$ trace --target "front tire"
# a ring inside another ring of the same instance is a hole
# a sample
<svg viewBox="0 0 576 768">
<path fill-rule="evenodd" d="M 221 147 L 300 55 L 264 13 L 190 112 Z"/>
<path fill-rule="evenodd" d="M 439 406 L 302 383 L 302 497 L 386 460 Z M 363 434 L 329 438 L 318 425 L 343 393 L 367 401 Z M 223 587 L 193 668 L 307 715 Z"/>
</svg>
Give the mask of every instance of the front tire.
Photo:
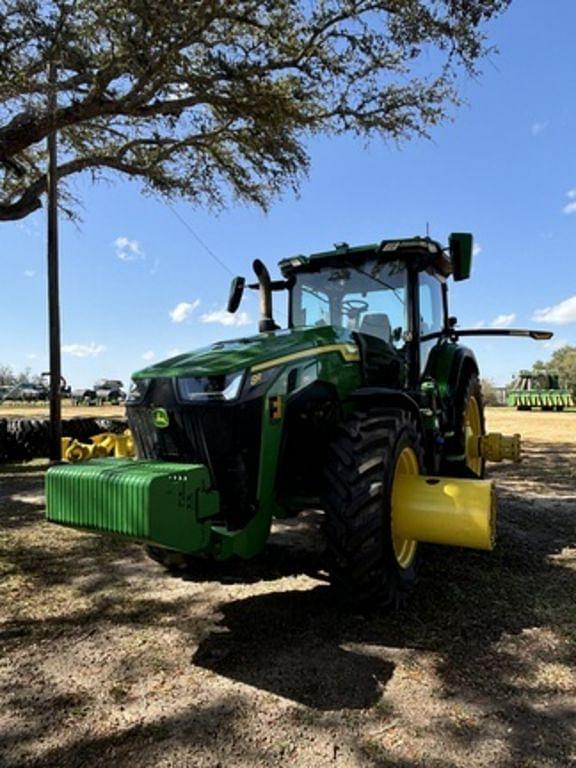
<svg viewBox="0 0 576 768">
<path fill-rule="evenodd" d="M 329 450 L 326 468 L 326 489 L 324 503 L 326 518 L 325 532 L 327 547 L 328 567 L 333 585 L 351 602 L 368 607 L 396 608 L 403 603 L 415 584 L 418 564 L 418 542 L 401 539 L 394 535 L 394 481 L 396 474 L 420 474 L 423 467 L 423 453 L 421 437 L 413 421 L 406 412 L 394 409 L 374 409 L 367 413 L 355 413 L 341 425 L 338 436 Z"/>
</svg>

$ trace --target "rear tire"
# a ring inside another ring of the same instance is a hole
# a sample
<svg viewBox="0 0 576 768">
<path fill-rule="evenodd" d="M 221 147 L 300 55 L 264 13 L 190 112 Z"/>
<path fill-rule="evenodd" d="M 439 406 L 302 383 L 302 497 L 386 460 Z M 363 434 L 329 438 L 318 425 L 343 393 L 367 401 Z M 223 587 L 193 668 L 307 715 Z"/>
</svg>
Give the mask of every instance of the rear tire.
<svg viewBox="0 0 576 768">
<path fill-rule="evenodd" d="M 470 434 L 479 436 L 486 433 L 485 422 L 484 405 L 480 381 L 476 372 L 469 372 L 456 396 L 455 410 L 456 416 L 454 428 L 454 444 L 449 452 L 464 455 L 464 459 L 457 461 L 446 462 L 442 472 L 450 476 L 476 479 L 485 477 L 485 460 L 480 458 L 473 458 L 467 455 L 467 442 Z"/>
<path fill-rule="evenodd" d="M 392 497 L 395 472 L 405 464 L 409 474 L 419 474 L 423 467 L 422 441 L 415 424 L 406 412 L 394 409 L 375 409 L 367 413 L 355 413 L 340 426 L 338 436 L 329 449 L 326 467 L 326 491 L 323 505 L 326 513 L 325 530 L 328 566 L 332 582 L 348 601 L 367 607 L 395 608 L 403 603 L 415 584 L 418 564 L 417 543 L 396 539 L 393 534 L 393 512 Z"/>
</svg>

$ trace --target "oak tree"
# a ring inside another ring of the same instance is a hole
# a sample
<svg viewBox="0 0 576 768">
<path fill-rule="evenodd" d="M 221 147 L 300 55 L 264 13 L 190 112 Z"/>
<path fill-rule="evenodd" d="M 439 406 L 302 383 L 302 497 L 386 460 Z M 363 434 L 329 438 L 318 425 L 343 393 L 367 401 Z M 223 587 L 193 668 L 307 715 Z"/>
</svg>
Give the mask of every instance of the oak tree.
<svg viewBox="0 0 576 768">
<path fill-rule="evenodd" d="M 564 345 L 553 352 L 548 362 L 536 361 L 533 366 L 533 372 L 551 371 L 559 373 L 560 386 L 568 387 L 576 396 L 576 346 L 572 345 Z"/>
<path fill-rule="evenodd" d="M 123 174 L 140 180 L 145 191 L 211 205 L 221 206 L 229 195 L 264 206 L 286 186 L 295 188 L 308 167 L 307 140 L 312 135 L 345 133 L 400 140 L 423 134 L 446 117 L 458 98 L 458 77 L 476 74 L 479 61 L 488 53 L 485 23 L 505 9 L 511 0 L 113 0 L 0 0 L 0 220 L 21 219 L 40 207 L 46 188 L 45 138 L 52 128 L 59 130 L 61 179 L 86 171 L 96 179 L 108 174 Z M 50 112 L 48 66 L 52 61 L 57 69 L 57 108 Z"/>
</svg>

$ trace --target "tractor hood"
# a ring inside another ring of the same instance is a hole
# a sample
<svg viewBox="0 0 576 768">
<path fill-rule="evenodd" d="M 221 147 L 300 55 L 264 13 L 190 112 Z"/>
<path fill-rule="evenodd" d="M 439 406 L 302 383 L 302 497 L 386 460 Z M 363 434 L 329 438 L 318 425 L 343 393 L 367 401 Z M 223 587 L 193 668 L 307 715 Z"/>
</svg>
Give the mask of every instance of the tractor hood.
<svg viewBox="0 0 576 768">
<path fill-rule="evenodd" d="M 135 379 L 166 377 L 207 376 L 227 374 L 277 360 L 279 364 L 289 361 L 282 359 L 294 355 L 302 356 L 304 352 L 333 346 L 335 351 L 341 351 L 345 357 L 357 359 L 356 346 L 351 332 L 344 329 L 330 326 L 272 331 L 248 337 L 219 342 L 192 352 L 180 355 L 141 370 L 134 374 Z"/>
</svg>

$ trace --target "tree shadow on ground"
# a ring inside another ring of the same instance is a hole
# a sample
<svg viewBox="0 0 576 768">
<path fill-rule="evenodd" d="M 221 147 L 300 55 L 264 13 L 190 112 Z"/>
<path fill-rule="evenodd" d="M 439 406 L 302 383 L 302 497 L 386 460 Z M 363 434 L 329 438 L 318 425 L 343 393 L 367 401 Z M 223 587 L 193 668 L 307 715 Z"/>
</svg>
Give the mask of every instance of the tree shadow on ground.
<svg viewBox="0 0 576 768">
<path fill-rule="evenodd" d="M 193 757 L 191 761 L 176 762 L 169 765 L 200 765 L 200 759 L 206 760 L 206 765 L 234 765 L 234 755 L 238 755 L 238 744 L 241 739 L 243 723 L 247 708 L 241 696 L 225 698 L 214 704 L 181 709 L 173 714 L 160 716 L 153 722 L 132 724 L 127 727 L 98 732 L 98 728 L 91 728 L 83 737 L 49 747 L 39 758 L 30 761 L 26 759 L 18 765 L 33 768 L 84 768 L 88 766 L 133 766 L 159 764 L 168 749 L 172 748 Z M 0 738 L 0 759 L 2 748 L 43 737 L 42 711 L 37 726 L 31 730 L 29 725 L 24 725 L 5 739 Z M 90 707 L 90 702 L 78 697 L 63 702 L 56 697 L 47 705 L 60 707 L 63 719 L 75 715 L 84 707 Z M 243 744 L 242 753 L 243 764 L 258 764 L 263 753 L 254 745 Z"/>
<path fill-rule="evenodd" d="M 309 591 L 292 591 L 262 595 L 231 602 L 222 606 L 223 617 L 217 628 L 200 645 L 193 659 L 195 664 L 255 687 L 266 690 L 318 710 L 363 709 L 374 705 L 381 697 L 383 688 L 393 673 L 394 664 L 366 653 L 359 653 L 341 646 L 343 639 L 338 626 L 342 618 L 330 587 L 319 587 Z"/>
<path fill-rule="evenodd" d="M 544 493 L 549 497 L 555 494 L 569 494 L 576 495 L 576 443 L 550 443 L 527 440 L 522 443 L 523 460 L 519 463 L 504 463 L 490 466 L 490 475 L 498 481 L 511 483 L 511 490 L 518 492 L 522 490 L 532 493 Z"/>
<path fill-rule="evenodd" d="M 495 645 L 504 636 L 549 623 L 559 633 L 575 631 L 573 597 L 576 592 L 576 572 L 544 561 L 538 552 L 531 560 L 509 557 L 506 549 L 493 558 L 461 552 L 431 552 L 417 595 L 408 608 L 389 616 L 353 614 L 339 606 L 331 588 L 319 586 L 311 590 L 268 593 L 222 604 L 222 621 L 201 643 L 192 662 L 230 679 L 273 693 L 316 710 L 366 709 L 386 700 L 386 685 L 394 670 L 394 656 L 400 651 L 437 653 L 436 671 L 442 683 L 443 696 L 475 701 L 505 724 L 512 766 L 528 764 L 522 760 L 539 754 L 564 766 L 573 746 L 576 711 L 568 706 L 542 712 L 534 707 L 534 697 L 547 695 L 541 685 L 536 691 L 517 682 L 535 674 L 534 661 L 495 651 Z M 437 737 L 471 745 L 483 739 L 482 724 L 457 728 L 448 723 L 437 726 Z M 554 660 L 569 664 L 568 651 Z M 388 764 L 383 757 L 373 763 L 381 767 Z M 548 554 L 559 551 L 556 546 Z"/>
<path fill-rule="evenodd" d="M 104 627 L 133 625 L 134 631 L 168 621 L 190 639 L 192 665 L 298 704 L 289 716 L 307 718 L 315 731 L 336 729 L 358 755 L 357 763 L 376 768 L 452 768 L 451 758 L 399 759 L 384 746 L 371 744 L 363 731 L 345 727 L 354 714 L 375 711 L 388 720 L 396 715 L 387 691 L 399 659 L 431 657 L 441 686 L 439 698 L 473 702 L 502 727 L 509 755 L 498 767 L 569 765 L 574 743 L 574 710 L 568 698 L 547 703 L 555 693 L 554 681 L 534 683 L 541 655 L 520 654 L 502 644 L 540 627 L 551 629 L 563 642 L 549 650 L 549 661 L 566 665 L 574 662 L 576 572 L 561 555 L 564 548 L 576 546 L 575 483 L 566 480 L 566 456 L 549 450 L 546 462 L 524 467 L 531 490 L 526 498 L 516 484 L 524 478 L 503 468 L 494 474 L 503 487 L 499 544 L 492 554 L 428 547 L 419 585 L 410 605 L 394 615 L 362 614 L 343 609 L 331 588 L 321 585 L 308 590 L 290 589 L 221 602 L 219 621 L 191 622 L 185 608 L 203 595 L 200 590 L 166 601 L 146 595 L 147 584 L 160 576 L 138 546 L 69 531 L 66 547 L 59 550 L 57 536 L 47 545 L 40 522 L 38 542 L 26 551 L 15 549 L 6 552 L 9 563 L 20 570 L 32 590 L 74 583 L 80 595 L 90 597 L 89 603 L 58 617 L 16 619 L 4 624 L 5 648 L 20 639 L 31 648 L 39 644 L 70 643 Z M 281 764 L 281 760 L 244 737 L 254 700 L 239 694 L 225 701 L 181 709 L 157 716 L 151 722 L 120 727 L 116 722 L 108 734 L 92 730 L 85 714 L 82 728 L 68 731 L 68 740 L 50 748 L 30 764 L 40 768 L 88 765 L 150 765 L 168 749 L 178 756 L 203 755 L 209 764 L 233 765 L 240 755 L 243 763 Z M 232 567 L 237 582 L 250 583 L 300 573 L 323 574 L 316 515 L 309 514 L 292 530 L 281 527 L 262 558 L 253 563 L 217 567 L 214 572 L 188 577 L 200 581 L 226 582 L 226 568 Z M 49 677 L 33 685 L 44 694 L 39 700 L 30 702 L 26 690 L 1 689 L 0 699 L 11 697 L 14 711 L 25 716 L 7 735 L 6 748 L 40 739 L 55 722 L 46 713 L 61 712 L 66 722 L 91 710 L 94 703 L 80 692 L 71 697 L 52 690 Z M 485 740 L 486 722 L 460 724 L 441 718 L 431 726 L 435 743 L 460 746 L 471 752 Z M 537 495 L 532 489 L 558 476 L 564 496 Z M 148 579 L 133 592 L 126 576 Z"/>
<path fill-rule="evenodd" d="M 574 661 L 576 633 L 576 571 L 568 560 L 559 559 L 564 550 L 576 548 L 576 506 L 571 492 L 576 491 L 576 479 L 566 467 L 568 450 L 545 450 L 532 456 L 539 464 L 523 467 L 531 484 L 549 484 L 552 476 L 561 494 L 541 496 L 516 494 L 506 484 L 506 469 L 496 474 L 504 489 L 500 513 L 500 542 L 492 554 L 428 546 L 419 586 L 408 607 L 393 615 L 351 613 L 339 604 L 337 596 L 327 587 L 264 594 L 222 604 L 222 619 L 213 632 L 203 640 L 194 656 L 194 663 L 237 681 L 263 689 L 318 710 L 365 708 L 385 699 L 386 684 L 394 669 L 393 659 L 398 652 L 432 652 L 438 655 L 436 669 L 445 695 L 476 701 L 505 726 L 511 766 L 531 764 L 535 754 L 551 765 L 567 765 L 573 748 L 576 711 L 567 698 L 544 710 L 538 707 L 538 698 L 557 693 L 553 682 L 534 684 L 541 658 L 500 649 L 501 639 L 520 635 L 539 627 L 549 627 L 560 642 L 548 655 L 548 662 L 570 666 Z M 483 740 L 483 724 L 460 727 L 447 724 L 438 728 L 438 736 L 471 746 Z M 384 754 L 370 756 L 370 763 L 380 766 L 393 765 Z M 515 474 L 514 481 L 523 482 L 523 476 Z"/>
<path fill-rule="evenodd" d="M 307 511 L 294 518 L 279 520 L 273 523 L 271 536 L 263 552 L 249 560 L 234 558 L 224 561 L 218 561 L 189 557 L 185 565 L 172 569 L 172 574 L 186 580 L 200 583 L 207 582 L 217 582 L 223 584 L 253 584 L 262 581 L 272 581 L 283 577 L 306 575 L 322 581 L 328 581 L 324 561 L 324 542 L 321 532 L 323 515 L 316 511 Z"/>
<path fill-rule="evenodd" d="M 44 506 L 43 489 L 43 476 L 35 472 L 7 481 L 5 476 L 0 475 L 0 530 L 5 530 L 19 528 L 37 524 Z"/>
<path fill-rule="evenodd" d="M 141 545 L 115 537 L 84 533 L 51 524 L 44 519 L 43 476 L 17 476 L 0 487 L 0 580 L 0 607 L 0 644 L 8 650 L 15 645 L 55 640 L 63 632 L 73 638 L 84 637 L 87 629 L 95 631 L 106 626 L 154 626 L 164 621 L 175 620 L 181 615 L 185 605 L 190 607 L 196 600 L 191 594 L 167 601 L 149 593 L 151 582 L 157 583 L 157 575 L 151 570 Z M 51 611 L 49 603 L 53 589 L 58 604 L 63 599 L 58 591 L 62 587 L 69 588 L 72 599 L 65 612 Z M 46 609 L 18 610 L 26 601 L 29 594 L 45 596 Z"/>
</svg>

